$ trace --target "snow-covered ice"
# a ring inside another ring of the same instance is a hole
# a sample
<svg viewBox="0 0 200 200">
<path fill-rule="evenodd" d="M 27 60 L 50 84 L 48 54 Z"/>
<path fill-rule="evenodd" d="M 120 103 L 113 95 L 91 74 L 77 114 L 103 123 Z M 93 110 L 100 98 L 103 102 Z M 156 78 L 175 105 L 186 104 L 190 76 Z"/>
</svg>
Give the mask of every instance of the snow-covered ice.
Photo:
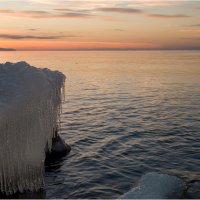
<svg viewBox="0 0 200 200">
<path fill-rule="evenodd" d="M 181 198 L 184 192 L 185 188 L 185 183 L 180 179 L 178 177 L 166 174 L 162 174 L 154 172 L 150 172 L 143 176 L 138 185 L 139 186 L 132 189 L 132 190 L 124 194 L 120 199 L 177 199 Z"/>
<path fill-rule="evenodd" d="M 52 139 L 55 133 L 55 130 L 59 124 L 59 120 L 61 109 L 61 104 L 64 93 L 64 88 L 65 76 L 60 72 L 47 69 L 41 69 L 31 66 L 25 62 L 11 63 L 8 62 L 4 64 L 0 64 L 0 147 L 0 192 L 9 195 L 18 191 L 22 192 L 26 190 L 35 191 L 43 187 L 43 177 L 45 153 L 45 147 L 47 143 L 49 149 L 51 149 Z"/>
</svg>

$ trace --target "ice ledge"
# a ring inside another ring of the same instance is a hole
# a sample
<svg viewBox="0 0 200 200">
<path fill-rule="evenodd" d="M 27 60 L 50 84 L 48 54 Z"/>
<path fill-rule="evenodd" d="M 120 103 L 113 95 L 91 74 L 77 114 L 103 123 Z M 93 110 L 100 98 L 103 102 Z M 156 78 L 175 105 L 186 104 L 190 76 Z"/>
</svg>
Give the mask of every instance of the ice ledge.
<svg viewBox="0 0 200 200">
<path fill-rule="evenodd" d="M 4 64 L 0 64 L 0 138 L 0 192 L 9 195 L 18 191 L 22 192 L 26 190 L 32 191 L 36 191 L 43 187 L 43 176 L 46 144 L 48 143 L 48 148 L 51 149 L 52 139 L 57 128 L 61 110 L 61 104 L 64 93 L 64 88 L 65 76 L 60 72 L 47 69 L 42 69 L 34 67 L 25 62 L 12 63 L 8 62 Z"/>
</svg>

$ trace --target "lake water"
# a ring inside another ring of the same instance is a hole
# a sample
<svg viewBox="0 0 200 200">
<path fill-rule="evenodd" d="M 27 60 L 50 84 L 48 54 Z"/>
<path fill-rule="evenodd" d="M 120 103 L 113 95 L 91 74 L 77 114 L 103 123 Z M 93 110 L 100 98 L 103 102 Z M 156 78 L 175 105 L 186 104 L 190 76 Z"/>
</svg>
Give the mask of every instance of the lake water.
<svg viewBox="0 0 200 200">
<path fill-rule="evenodd" d="M 66 100 L 63 106 L 62 123 L 62 136 L 72 148 L 70 154 L 63 158 L 56 161 L 46 168 L 45 178 L 46 186 L 46 198 L 117 198 L 132 188 L 139 178 L 147 172 L 155 171 L 173 174 L 182 178 L 187 182 L 196 181 L 189 189 L 191 197 L 200 198 L 200 145 L 200 51 L 158 51 L 98 52 L 0 52 L 0 63 L 8 61 L 14 62 L 23 60 L 35 66 L 59 70 L 66 75 Z"/>
</svg>

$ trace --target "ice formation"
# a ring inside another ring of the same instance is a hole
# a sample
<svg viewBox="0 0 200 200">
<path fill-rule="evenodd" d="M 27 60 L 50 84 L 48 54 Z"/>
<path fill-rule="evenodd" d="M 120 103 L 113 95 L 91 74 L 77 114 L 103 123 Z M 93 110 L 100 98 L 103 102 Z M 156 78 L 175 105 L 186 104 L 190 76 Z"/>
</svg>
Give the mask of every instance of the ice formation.
<svg viewBox="0 0 200 200">
<path fill-rule="evenodd" d="M 48 69 L 41 69 L 31 66 L 25 62 L 11 63 L 8 62 L 4 64 L 0 64 L 0 138 L 0 192 L 9 195 L 18 191 L 22 192 L 27 190 L 32 191 L 36 191 L 42 187 L 44 182 L 43 177 L 45 153 L 45 149 L 46 145 L 51 150 L 52 139 L 55 133 L 55 130 L 59 124 L 59 118 L 61 110 L 61 104 L 64 92 L 64 88 L 65 76 L 61 73 L 57 71 L 52 71 Z"/>
<path fill-rule="evenodd" d="M 183 181 L 177 177 L 166 174 L 160 174 L 155 172 L 151 172 L 143 176 L 139 183 L 138 187 L 133 188 L 132 190 L 124 194 L 120 199 L 178 199 L 182 197 L 185 189 L 185 185 Z"/>
</svg>

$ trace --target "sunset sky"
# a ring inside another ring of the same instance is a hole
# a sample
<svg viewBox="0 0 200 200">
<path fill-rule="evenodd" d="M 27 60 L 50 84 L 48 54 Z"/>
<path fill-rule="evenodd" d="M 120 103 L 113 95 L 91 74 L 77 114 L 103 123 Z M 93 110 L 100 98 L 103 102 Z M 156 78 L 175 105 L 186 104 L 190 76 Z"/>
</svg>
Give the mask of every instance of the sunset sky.
<svg viewBox="0 0 200 200">
<path fill-rule="evenodd" d="M 29 0 L 0 0 L 0 48 L 13 48 L 17 50 L 104 50 L 108 49 L 111 50 L 148 49 L 200 49 L 200 1 L 144 0 L 133 0 L 131 1 L 123 0 Z"/>
</svg>

